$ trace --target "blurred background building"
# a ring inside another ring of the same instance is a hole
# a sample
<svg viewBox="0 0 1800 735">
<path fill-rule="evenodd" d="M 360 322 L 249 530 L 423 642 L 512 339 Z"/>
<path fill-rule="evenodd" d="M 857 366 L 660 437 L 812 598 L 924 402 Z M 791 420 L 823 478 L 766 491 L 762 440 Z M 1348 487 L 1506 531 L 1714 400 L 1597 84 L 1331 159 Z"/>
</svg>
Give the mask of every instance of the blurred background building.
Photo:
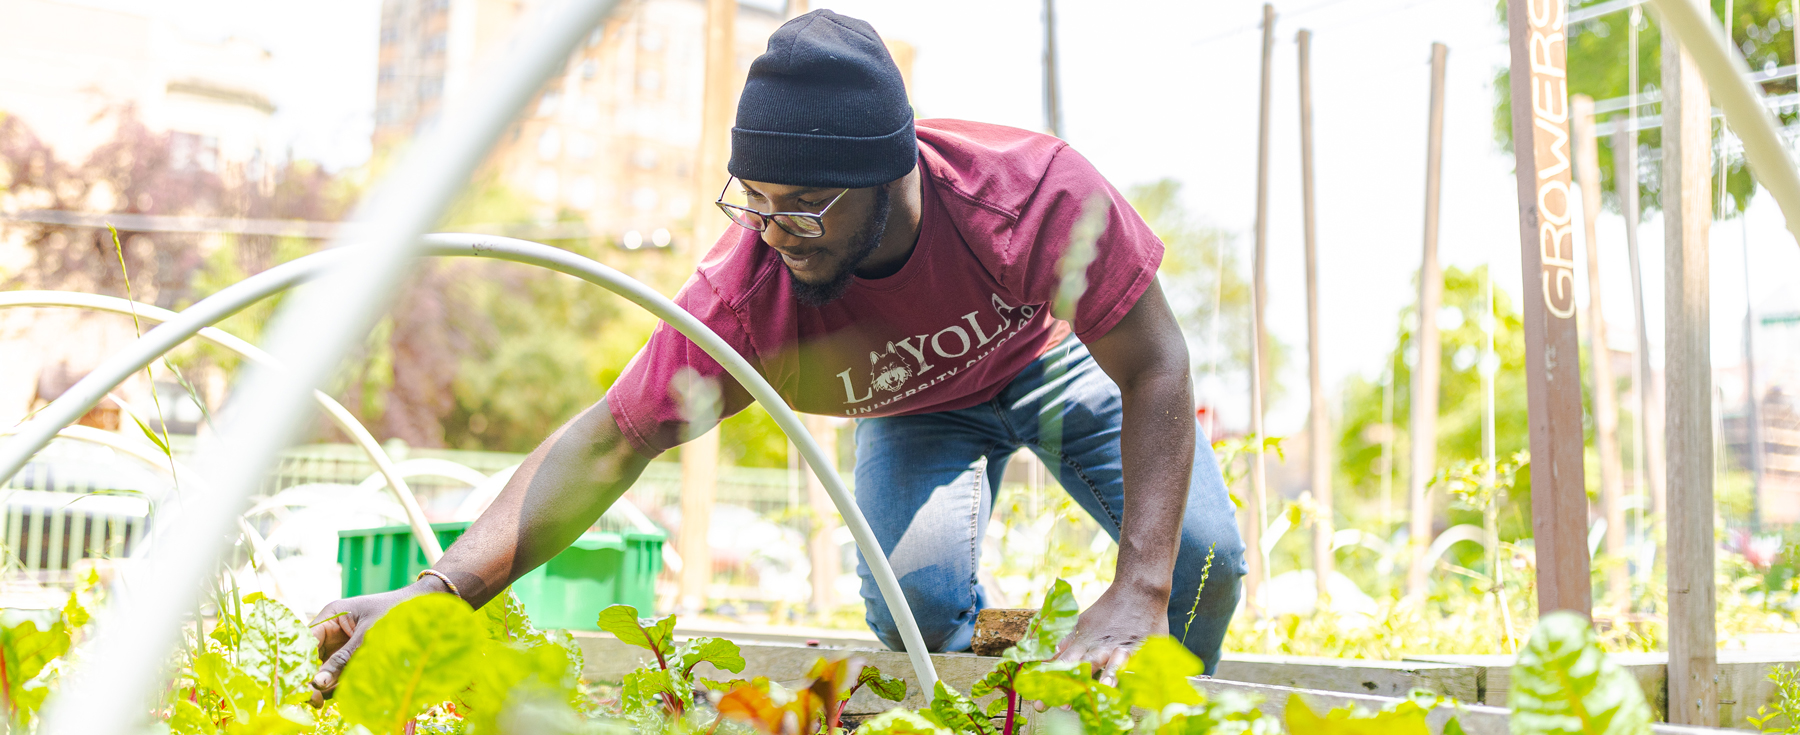
<svg viewBox="0 0 1800 735">
<path fill-rule="evenodd" d="M 667 246 L 687 233 L 694 206 L 694 162 L 700 138 L 705 56 L 705 4 L 700 0 L 637 0 L 597 29 L 563 69 L 541 92 L 489 159 L 488 169 L 505 187 L 530 199 L 539 224 L 554 226 L 553 235 L 593 237 L 631 250 Z M 377 156 L 387 155 L 437 120 L 447 98 L 465 91 L 485 59 L 499 51 L 535 5 L 527 0 L 385 0 L 382 11 L 374 142 Z M 741 2 L 736 26 L 737 73 L 741 78 L 786 17 L 781 7 Z M 887 41 L 910 86 L 912 50 L 909 44 Z M 718 171 L 719 186 L 724 186 L 726 173 Z"/>
</svg>

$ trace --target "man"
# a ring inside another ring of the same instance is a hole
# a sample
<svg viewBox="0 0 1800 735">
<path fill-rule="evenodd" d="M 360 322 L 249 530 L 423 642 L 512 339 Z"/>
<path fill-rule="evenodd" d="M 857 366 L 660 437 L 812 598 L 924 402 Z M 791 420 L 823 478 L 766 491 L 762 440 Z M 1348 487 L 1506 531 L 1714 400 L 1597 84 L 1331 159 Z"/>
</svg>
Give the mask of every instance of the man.
<svg viewBox="0 0 1800 735">
<path fill-rule="evenodd" d="M 856 417 L 856 497 L 903 587 L 927 644 L 939 651 L 966 650 L 986 594 L 976 576 L 982 537 L 1006 457 L 1026 446 L 1045 462 L 1077 502 L 1120 543 L 1114 583 L 1082 616 L 1059 655 L 1090 662 L 1107 677 L 1146 636 L 1174 632 L 1213 669 L 1237 599 L 1244 551 L 1215 459 L 1196 429 L 1185 343 L 1155 278 L 1163 246 L 1113 188 L 1080 156 L 1056 138 L 993 125 L 947 120 L 914 121 L 898 69 L 869 24 L 821 9 L 785 23 L 751 67 L 737 114 L 722 209 L 734 222 L 675 299 L 746 356 L 797 411 Z M 567 546 L 628 488 L 651 459 L 712 425 L 688 407 L 700 380 L 714 383 L 724 416 L 746 408 L 750 397 L 713 359 L 664 324 L 601 400 L 557 431 L 528 457 L 497 499 L 431 571 L 403 590 L 338 601 L 320 614 L 334 619 L 315 628 L 325 661 L 313 685 L 328 692 L 370 623 L 399 601 L 422 593 L 451 592 L 477 607 Z M 1105 221 L 1069 322 L 1052 317 L 1072 229 L 1092 200 Z M 896 627 L 865 563 L 859 565 L 869 626 L 892 649 L 901 646 Z"/>
</svg>

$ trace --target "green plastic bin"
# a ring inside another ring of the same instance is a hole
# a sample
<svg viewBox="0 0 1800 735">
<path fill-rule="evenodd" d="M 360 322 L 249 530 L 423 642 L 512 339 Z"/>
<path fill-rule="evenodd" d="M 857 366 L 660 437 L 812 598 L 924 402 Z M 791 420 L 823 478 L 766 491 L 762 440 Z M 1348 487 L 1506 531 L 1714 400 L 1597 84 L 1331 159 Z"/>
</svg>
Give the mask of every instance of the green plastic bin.
<svg viewBox="0 0 1800 735">
<path fill-rule="evenodd" d="M 596 630 L 597 613 L 614 603 L 632 605 L 641 617 L 653 616 L 656 579 L 662 568 L 661 551 L 667 536 L 659 532 L 587 532 L 565 550 L 514 583 L 513 588 L 538 628 Z M 427 565 L 409 526 L 399 525 L 376 528 L 340 530 L 338 559 L 342 576 L 342 594 L 346 597 L 390 591 L 409 585 Z M 431 526 L 442 546 L 449 547 L 469 527 L 469 523 L 437 523 Z"/>
</svg>

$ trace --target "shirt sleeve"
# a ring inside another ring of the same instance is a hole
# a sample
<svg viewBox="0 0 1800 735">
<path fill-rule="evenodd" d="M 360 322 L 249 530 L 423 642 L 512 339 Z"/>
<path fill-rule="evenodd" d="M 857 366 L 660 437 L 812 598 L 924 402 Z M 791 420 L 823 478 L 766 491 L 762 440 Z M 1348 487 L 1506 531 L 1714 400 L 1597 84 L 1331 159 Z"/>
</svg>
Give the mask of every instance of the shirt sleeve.
<svg viewBox="0 0 1800 735">
<path fill-rule="evenodd" d="M 1084 157 L 1065 146 L 1051 160 L 1036 192 L 1023 208 L 1012 245 L 1029 250 L 1018 257 L 1009 283 L 1027 302 L 1056 304 L 1064 286 L 1064 270 L 1073 267 L 1082 257 L 1093 257 L 1085 270 L 1085 286 L 1076 300 L 1072 323 L 1074 333 L 1084 342 L 1104 335 L 1123 318 L 1155 279 L 1165 247 L 1131 205 Z M 1090 198 L 1105 208 L 1104 226 L 1091 252 L 1071 251 L 1072 234 Z"/>
<path fill-rule="evenodd" d="M 643 456 L 655 456 L 682 443 L 747 407 L 753 401 L 746 390 L 710 355 L 669 324 L 659 322 L 647 344 L 632 359 L 605 395 L 610 411 L 623 434 Z M 741 320 L 701 274 L 695 274 L 677 294 L 674 301 L 710 327 L 742 355 L 751 355 Z"/>
</svg>

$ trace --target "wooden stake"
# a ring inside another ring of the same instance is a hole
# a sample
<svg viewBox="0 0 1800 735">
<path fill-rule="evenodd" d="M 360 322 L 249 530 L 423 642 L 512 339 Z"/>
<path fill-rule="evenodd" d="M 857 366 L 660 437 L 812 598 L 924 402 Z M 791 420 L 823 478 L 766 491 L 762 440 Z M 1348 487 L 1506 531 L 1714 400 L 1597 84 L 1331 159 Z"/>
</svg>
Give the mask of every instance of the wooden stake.
<svg viewBox="0 0 1800 735">
<path fill-rule="evenodd" d="M 1254 617 L 1261 609 L 1260 592 L 1266 569 L 1261 542 L 1266 506 L 1266 469 L 1264 448 L 1263 396 L 1266 379 L 1266 351 L 1264 308 L 1266 301 L 1266 269 L 1269 133 L 1275 13 L 1271 4 L 1263 5 L 1263 37 L 1258 149 L 1258 160 L 1253 287 L 1251 366 L 1251 414 L 1253 446 L 1251 461 L 1252 498 L 1246 513 L 1245 534 L 1249 572 L 1245 579 L 1246 610 Z"/>
<path fill-rule="evenodd" d="M 1310 30 L 1300 30 L 1296 37 L 1299 59 L 1300 117 L 1304 237 L 1307 291 L 1310 410 L 1309 438 L 1312 490 L 1315 510 L 1313 542 L 1314 567 L 1319 605 L 1323 606 L 1329 598 L 1328 584 L 1334 569 L 1333 539 L 1334 527 L 1334 507 L 1330 465 L 1329 421 L 1321 374 L 1320 326 L 1313 165 L 1312 109 L 1310 95 Z"/>
<path fill-rule="evenodd" d="M 1710 98 L 1697 66 L 1673 33 L 1664 33 L 1662 51 L 1663 214 L 1665 222 L 1665 280 L 1668 533 L 1668 592 L 1669 618 L 1668 711 L 1670 723 L 1706 726 L 1718 725 L 1714 574 L 1714 462 L 1708 285 L 1707 237 L 1711 223 Z"/>
<path fill-rule="evenodd" d="M 811 570 L 811 607 L 814 613 L 827 613 L 836 606 L 835 583 L 841 572 L 841 564 L 838 547 L 832 539 L 838 524 L 838 516 L 826 490 L 814 472 L 805 472 L 808 503 L 812 513 L 808 547 Z M 832 417 L 808 415 L 803 418 L 807 429 L 817 440 L 827 457 L 835 459 L 837 455 L 837 430 Z M 832 467 L 821 468 L 829 472 L 836 472 L 835 461 Z"/>
<path fill-rule="evenodd" d="M 1511 95 L 1522 252 L 1523 316 L 1526 347 L 1533 517 L 1540 615 L 1563 609 L 1591 616 L 1591 587 L 1586 536 L 1588 515 L 1583 464 L 1583 436 L 1578 332 L 1576 327 L 1574 213 L 1571 197 L 1566 72 L 1566 7 L 1563 0 L 1508 0 L 1511 60 Z"/>
<path fill-rule="evenodd" d="M 1608 596 L 1615 603 L 1629 607 L 1629 579 L 1623 564 L 1625 557 L 1625 514 L 1623 504 L 1623 471 L 1618 440 L 1618 414 L 1616 388 L 1606 334 L 1602 300 L 1602 288 L 1594 223 L 1600 212 L 1600 189 L 1593 99 L 1583 95 L 1574 95 L 1571 104 L 1574 127 L 1575 171 L 1583 203 L 1583 226 L 1590 296 L 1588 321 L 1591 362 L 1592 410 L 1595 422 L 1595 446 L 1600 462 L 1601 512 L 1607 523 L 1604 539 L 1605 552 L 1615 562 L 1606 575 Z"/>
<path fill-rule="evenodd" d="M 1632 56 L 1629 60 L 1629 105 L 1623 118 L 1615 127 L 1613 142 L 1615 170 L 1615 186 L 1625 227 L 1637 332 L 1633 389 L 1639 400 L 1637 421 L 1639 462 L 1643 472 L 1643 492 L 1647 495 L 1649 512 L 1641 530 L 1647 537 L 1660 538 L 1652 529 L 1666 517 L 1665 471 L 1661 446 L 1663 430 L 1661 394 L 1651 363 L 1642 271 L 1638 238 L 1639 196 L 1637 164 L 1636 105 L 1637 73 L 1635 45 L 1638 15 L 1634 7 L 1630 29 Z M 1643 568 L 1639 576 L 1647 581 L 1652 570 Z M 1655 557 L 1663 558 L 1662 543 L 1658 541 Z"/>
<path fill-rule="evenodd" d="M 695 167 L 693 229 L 687 252 L 696 265 L 727 227 L 727 221 L 710 206 L 724 177 L 729 147 L 729 136 L 738 85 L 735 64 L 735 36 L 736 0 L 707 0 L 706 60 L 701 138 Z M 681 447 L 682 479 L 681 493 L 682 525 L 677 547 L 684 564 L 680 577 L 680 608 L 692 611 L 704 609 L 712 575 L 711 548 L 707 539 L 716 491 L 716 480 L 720 435 L 716 427 Z"/>
<path fill-rule="evenodd" d="M 1420 271 L 1416 337 L 1417 357 L 1412 374 L 1410 437 L 1409 505 L 1410 509 L 1408 595 L 1417 598 L 1425 596 L 1429 572 L 1424 558 L 1432 536 L 1433 505 L 1427 489 L 1435 474 L 1439 378 L 1441 347 L 1436 315 L 1441 305 L 1443 285 L 1437 250 L 1439 207 L 1441 191 L 1442 135 L 1445 68 L 1448 48 L 1440 42 L 1432 45 L 1431 97 L 1428 128 L 1424 244 Z"/>
</svg>

